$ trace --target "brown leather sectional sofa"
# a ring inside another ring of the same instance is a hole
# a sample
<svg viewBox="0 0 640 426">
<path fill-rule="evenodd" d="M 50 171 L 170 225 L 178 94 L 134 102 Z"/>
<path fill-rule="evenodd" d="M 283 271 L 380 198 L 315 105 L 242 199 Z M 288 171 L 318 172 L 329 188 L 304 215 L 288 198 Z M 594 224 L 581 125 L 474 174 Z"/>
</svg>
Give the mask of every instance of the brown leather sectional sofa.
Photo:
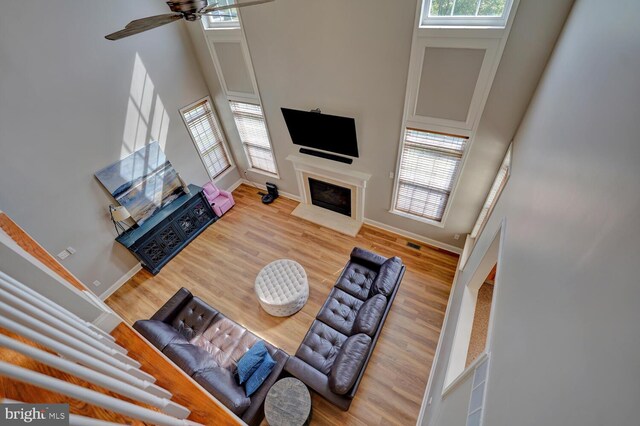
<svg viewBox="0 0 640 426">
<path fill-rule="evenodd" d="M 388 259 L 371 252 L 358 248 L 353 248 L 349 261 L 316 318 L 295 355 L 289 358 L 285 366 L 286 371 L 300 380 L 334 404 L 344 410 L 348 409 L 361 381 L 365 369 L 397 292 L 406 268 L 398 257 Z"/>
<path fill-rule="evenodd" d="M 242 386 L 237 384 L 234 374 L 236 362 L 260 339 L 192 294 L 183 287 L 149 320 L 139 320 L 133 327 L 162 352 L 248 425 L 258 425 L 264 416 L 263 405 L 268 391 L 279 377 L 289 356 L 285 352 L 264 341 L 265 345 L 276 364 L 267 379 L 251 397 L 247 397 Z"/>
<path fill-rule="evenodd" d="M 234 374 L 237 361 L 260 339 L 183 288 L 159 309 L 150 320 L 138 320 L 133 327 L 222 403 L 249 425 L 258 425 L 264 416 L 263 407 L 267 392 L 285 370 L 343 410 L 347 410 L 356 392 L 405 272 L 405 267 L 397 256 L 389 259 L 359 248 L 354 248 L 347 264 L 293 358 L 269 343 L 264 342 L 276 365 L 270 375 L 254 395 L 247 397 L 242 386 L 237 384 Z"/>
</svg>

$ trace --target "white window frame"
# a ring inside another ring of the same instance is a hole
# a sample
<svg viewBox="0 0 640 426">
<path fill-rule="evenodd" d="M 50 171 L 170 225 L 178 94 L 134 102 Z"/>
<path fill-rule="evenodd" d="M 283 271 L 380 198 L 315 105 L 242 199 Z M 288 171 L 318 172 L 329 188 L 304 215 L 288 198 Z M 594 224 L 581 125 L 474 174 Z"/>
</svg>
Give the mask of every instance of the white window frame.
<svg viewBox="0 0 640 426">
<path fill-rule="evenodd" d="M 510 177 L 512 160 L 512 148 L 513 144 L 510 144 L 495 178 L 472 230 L 470 237 L 475 240 L 477 239 L 484 229 Z M 504 173 L 501 180 L 501 175 L 504 170 Z"/>
<path fill-rule="evenodd" d="M 254 167 L 249 153 L 247 147 L 252 144 L 245 142 L 240 135 L 240 137 L 246 157 L 250 167 L 247 171 L 261 174 L 279 179 L 279 170 L 274 149 L 269 130 L 265 113 L 261 103 L 254 100 L 239 99 L 233 98 L 229 98 L 230 108 L 232 103 L 239 103 L 257 106 L 260 108 L 267 138 L 272 157 L 275 170 L 275 173 Z M 235 121 L 235 115 L 231 107 L 232 114 L 234 117 L 234 123 L 239 132 L 237 124 Z"/>
<path fill-rule="evenodd" d="M 445 227 L 449 212 L 465 165 L 467 156 L 472 144 L 473 139 L 468 132 L 461 129 L 452 129 L 435 126 L 431 126 L 427 129 L 422 126 L 416 126 L 416 123 L 408 122 L 402 129 L 395 171 L 393 193 L 389 212 L 398 216 L 418 221 L 441 228 Z M 402 162 L 405 139 L 405 133 L 407 129 L 422 131 L 432 133 L 437 133 L 459 137 L 468 138 L 461 156 L 457 172 L 452 181 L 452 187 L 443 214 L 441 221 L 434 220 L 410 213 L 402 211 L 396 209 L 396 205 L 398 194 L 400 175 L 400 169 Z"/>
<path fill-rule="evenodd" d="M 203 26 L 205 30 L 231 29 L 238 29 L 241 25 L 240 20 L 240 16 L 239 11 L 235 8 L 236 14 L 236 19 L 232 20 L 222 21 L 213 21 L 213 15 L 204 15 Z M 222 5 L 226 5 L 227 3 L 223 1 L 217 1 Z M 237 2 L 232 0 L 231 3 L 235 3 Z M 223 13 L 226 11 L 220 11 Z M 233 8 L 229 10 L 234 10 Z"/>
<path fill-rule="evenodd" d="M 407 121 L 416 123 L 423 128 L 429 128 L 436 126 L 448 129 L 444 132 L 461 134 L 459 129 L 473 130 L 482 115 L 483 108 L 489 93 L 487 89 L 491 84 L 499 63 L 496 59 L 498 55 L 499 45 L 499 39 L 491 38 L 466 37 L 469 33 L 464 32 L 465 37 L 421 37 L 415 39 L 412 49 L 408 87 Z M 424 62 L 429 59 L 425 56 L 425 48 L 470 49 L 485 50 L 485 55 L 477 79 L 469 105 L 467 116 L 464 120 L 458 120 L 418 115 L 417 106 Z"/>
<path fill-rule="evenodd" d="M 233 157 L 230 152 L 223 128 L 215 110 L 211 97 L 207 96 L 184 107 L 179 110 L 181 117 L 196 151 L 203 164 L 203 166 L 212 181 L 215 181 L 220 179 L 236 167 Z M 227 158 L 229 166 L 215 175 L 216 176 L 212 176 L 206 164 L 195 139 L 189 127 L 189 123 L 187 122 L 184 114 L 195 106 L 203 102 L 207 102 L 210 106 L 212 117 L 214 121 L 214 125 L 217 126 L 220 131 L 221 139 L 221 144 Z"/>
<path fill-rule="evenodd" d="M 498 17 L 482 16 L 429 16 L 432 0 L 423 0 L 422 4 L 419 28 L 438 27 L 482 28 L 505 28 L 507 24 L 513 4 L 513 0 L 506 0 L 505 6 L 502 15 Z M 478 10 L 481 0 L 478 0 Z"/>
</svg>

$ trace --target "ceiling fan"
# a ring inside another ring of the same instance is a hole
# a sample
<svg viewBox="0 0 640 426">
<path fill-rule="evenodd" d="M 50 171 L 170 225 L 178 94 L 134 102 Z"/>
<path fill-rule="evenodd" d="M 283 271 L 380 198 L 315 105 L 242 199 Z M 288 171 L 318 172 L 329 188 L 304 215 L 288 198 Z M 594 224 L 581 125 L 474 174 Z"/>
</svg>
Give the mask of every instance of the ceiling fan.
<svg viewBox="0 0 640 426">
<path fill-rule="evenodd" d="M 208 4 L 207 0 L 177 0 L 166 2 L 173 13 L 153 16 L 135 20 L 126 25 L 124 29 L 105 36 L 109 40 L 117 40 L 183 19 L 190 21 L 200 20 L 204 16 L 211 15 L 219 11 L 255 5 L 275 1 L 273 0 L 257 0 L 227 5 L 218 5 L 218 3 Z M 212 15 L 216 17 L 221 15 Z"/>
</svg>

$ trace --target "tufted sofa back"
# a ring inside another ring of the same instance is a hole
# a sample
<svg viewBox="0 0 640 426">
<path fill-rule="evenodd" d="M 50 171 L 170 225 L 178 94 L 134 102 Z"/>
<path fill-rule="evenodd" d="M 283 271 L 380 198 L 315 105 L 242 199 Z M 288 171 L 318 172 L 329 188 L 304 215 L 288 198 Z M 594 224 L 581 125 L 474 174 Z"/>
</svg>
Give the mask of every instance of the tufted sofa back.
<svg viewBox="0 0 640 426">
<path fill-rule="evenodd" d="M 212 357 L 219 366 L 230 371 L 235 370 L 235 366 L 239 360 L 259 339 L 243 327 L 221 314 L 219 314 L 204 332 L 194 339 L 191 343 L 210 353 Z"/>
<path fill-rule="evenodd" d="M 197 297 L 192 297 L 172 320 L 171 325 L 175 329 L 188 340 L 192 340 L 205 331 L 212 321 L 219 313 L 219 312 L 208 305 Z"/>
<path fill-rule="evenodd" d="M 295 355 L 288 360 L 284 370 L 299 379 L 332 403 L 344 410 L 348 409 L 358 388 L 371 354 L 379 337 L 386 318 L 397 293 L 406 268 L 399 257 L 387 258 L 361 248 L 353 248 L 350 258 L 303 340 Z"/>
</svg>

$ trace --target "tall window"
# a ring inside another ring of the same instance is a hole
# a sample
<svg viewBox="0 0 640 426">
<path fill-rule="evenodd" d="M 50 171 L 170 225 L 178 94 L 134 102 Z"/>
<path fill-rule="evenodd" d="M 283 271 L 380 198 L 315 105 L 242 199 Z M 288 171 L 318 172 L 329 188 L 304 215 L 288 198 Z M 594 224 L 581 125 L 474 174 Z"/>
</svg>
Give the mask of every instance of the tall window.
<svg viewBox="0 0 640 426">
<path fill-rule="evenodd" d="M 182 109 L 181 113 L 196 148 L 211 179 L 215 178 L 230 167 L 232 165 L 225 147 L 223 135 L 219 122 L 212 108 L 211 103 L 209 98 L 205 98 L 189 106 Z"/>
<path fill-rule="evenodd" d="M 262 109 L 260 105 L 234 101 L 230 101 L 231 108 L 234 116 L 235 121 L 249 161 L 252 168 L 256 169 L 277 175 L 277 170 L 271 146 Z"/>
<path fill-rule="evenodd" d="M 505 186 L 510 174 L 512 151 L 512 146 L 510 145 L 505 156 L 497 175 L 493 183 L 479 216 L 471 233 L 471 238 L 477 238 L 477 237 L 483 229 L 501 193 Z"/>
<path fill-rule="evenodd" d="M 404 213 L 437 222 L 441 222 L 460 167 L 461 161 L 468 139 L 465 137 L 449 135 L 408 128 L 405 132 L 395 195 L 395 211 Z"/>
<path fill-rule="evenodd" d="M 237 9 L 233 8 L 222 10 L 206 15 L 205 25 L 207 29 L 226 28 L 236 28 L 240 26 Z M 234 0 L 217 0 L 216 2 L 208 1 L 209 5 L 215 3 L 219 6 L 224 6 L 238 3 Z"/>
<path fill-rule="evenodd" d="M 422 26 L 481 26 L 504 27 L 512 4 L 512 0 L 423 0 Z"/>
</svg>

